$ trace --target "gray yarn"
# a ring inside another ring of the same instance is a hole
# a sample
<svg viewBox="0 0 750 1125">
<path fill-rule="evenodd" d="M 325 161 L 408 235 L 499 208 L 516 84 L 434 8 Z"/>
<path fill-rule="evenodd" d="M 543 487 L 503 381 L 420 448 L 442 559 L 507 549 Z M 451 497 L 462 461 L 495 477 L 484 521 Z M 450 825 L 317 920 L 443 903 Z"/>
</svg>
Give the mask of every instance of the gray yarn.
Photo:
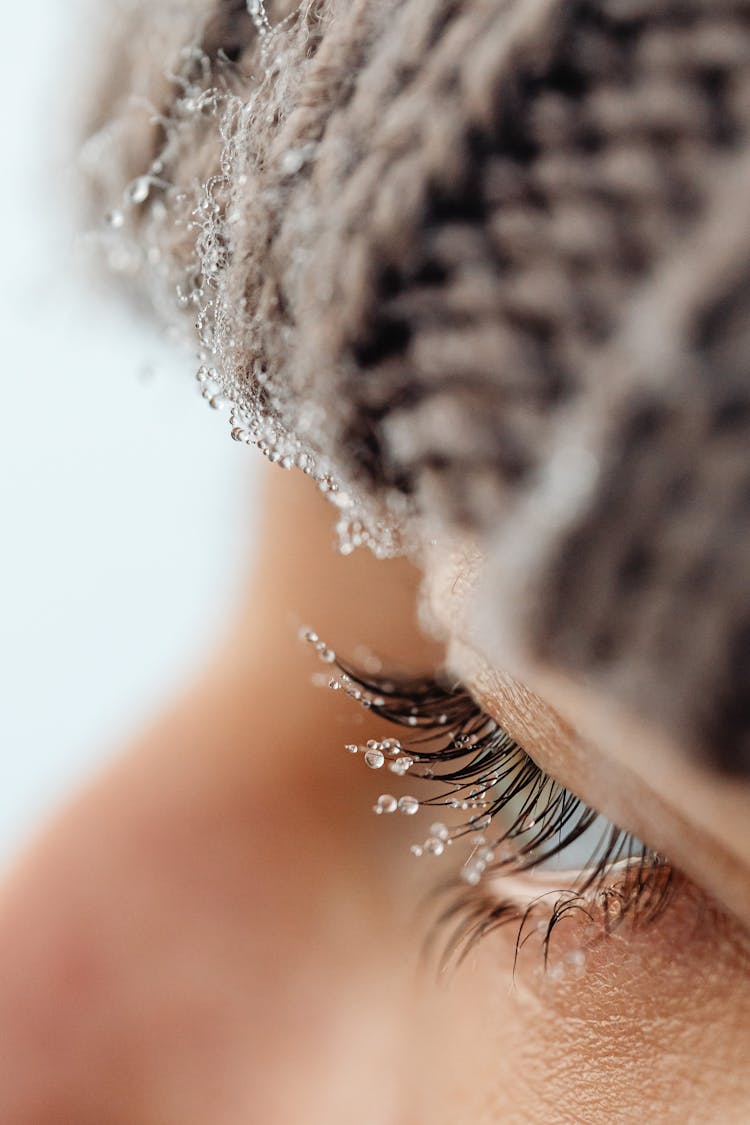
<svg viewBox="0 0 750 1125">
<path fill-rule="evenodd" d="M 488 624 L 486 646 L 499 662 L 536 659 L 576 674 L 656 720 L 680 741 L 727 770 L 750 772 L 750 372 L 750 0 L 321 0 L 260 6 L 253 19 L 242 2 L 174 4 L 128 4 L 118 42 L 122 66 L 107 84 L 86 156 L 98 209 L 117 213 L 104 242 L 111 261 L 173 319 L 180 303 L 199 324 L 206 395 L 223 394 L 234 404 L 234 437 L 260 444 L 273 459 L 303 467 L 335 495 L 347 544 L 368 542 L 381 554 L 416 545 L 422 535 L 464 530 L 478 537 L 489 559 L 478 612 Z"/>
</svg>

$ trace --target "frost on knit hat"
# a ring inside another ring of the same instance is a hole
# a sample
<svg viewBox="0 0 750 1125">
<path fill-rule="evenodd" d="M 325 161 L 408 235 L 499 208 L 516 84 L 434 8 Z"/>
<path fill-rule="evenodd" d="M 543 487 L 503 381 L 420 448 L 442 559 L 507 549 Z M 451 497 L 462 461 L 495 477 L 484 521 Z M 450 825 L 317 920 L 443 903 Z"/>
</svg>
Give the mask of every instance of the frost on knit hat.
<svg viewBox="0 0 750 1125">
<path fill-rule="evenodd" d="M 476 611 L 487 624 L 487 654 L 512 670 L 520 659 L 555 666 L 613 695 L 725 769 L 750 770 L 750 0 L 309 0 L 261 4 L 258 0 L 121 0 L 112 51 L 85 154 L 97 210 L 109 220 L 102 240 L 111 265 L 148 293 L 159 313 L 197 333 L 205 394 L 230 400 L 234 436 L 316 476 L 339 506 L 345 546 L 367 541 L 380 554 L 415 548 L 423 535 L 468 534 L 488 557 Z"/>
</svg>

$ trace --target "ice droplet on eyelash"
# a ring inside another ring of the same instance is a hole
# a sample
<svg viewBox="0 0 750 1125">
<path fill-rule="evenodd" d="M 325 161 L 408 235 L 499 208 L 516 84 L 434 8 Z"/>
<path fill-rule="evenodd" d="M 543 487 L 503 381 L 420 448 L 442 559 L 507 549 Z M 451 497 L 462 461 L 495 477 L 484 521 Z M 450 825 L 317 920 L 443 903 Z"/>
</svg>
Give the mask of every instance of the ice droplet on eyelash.
<svg viewBox="0 0 750 1125">
<path fill-rule="evenodd" d="M 398 801 L 398 808 L 400 812 L 406 815 L 415 815 L 419 809 L 419 802 L 414 796 L 404 795 Z"/>
<path fill-rule="evenodd" d="M 381 750 L 372 748 L 365 751 L 364 760 L 367 766 L 371 769 L 380 769 L 384 765 L 385 757 Z"/>
<path fill-rule="evenodd" d="M 424 846 L 424 850 L 436 856 L 442 855 L 445 849 L 445 845 L 443 841 L 431 835 L 427 840 Z"/>
<path fill-rule="evenodd" d="M 406 756 L 401 756 L 390 763 L 389 769 L 394 773 L 400 776 L 404 776 L 413 764 L 413 759 Z"/>
<path fill-rule="evenodd" d="M 449 831 L 446 825 L 441 822 L 435 822 L 430 829 L 430 836 L 434 837 L 443 842 L 447 841 L 449 837 Z"/>
<path fill-rule="evenodd" d="M 376 814 L 389 814 L 396 811 L 398 804 L 395 797 L 389 794 L 383 794 L 378 797 L 376 804 L 373 807 Z"/>
<path fill-rule="evenodd" d="M 360 748 L 355 744 L 346 744 L 345 749 L 348 753 L 353 754 L 357 754 Z"/>
</svg>

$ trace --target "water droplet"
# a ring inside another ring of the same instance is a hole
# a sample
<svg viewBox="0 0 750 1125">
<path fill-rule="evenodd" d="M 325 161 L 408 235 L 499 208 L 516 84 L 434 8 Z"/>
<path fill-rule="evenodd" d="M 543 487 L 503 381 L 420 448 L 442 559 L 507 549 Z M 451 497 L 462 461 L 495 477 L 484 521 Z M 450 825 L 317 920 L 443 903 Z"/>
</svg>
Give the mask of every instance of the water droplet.
<svg viewBox="0 0 750 1125">
<path fill-rule="evenodd" d="M 494 858 L 494 852 L 489 847 L 481 847 L 477 853 L 477 859 L 484 865 L 491 863 Z"/>
<path fill-rule="evenodd" d="M 445 847 L 444 842 L 436 837 L 432 836 L 425 842 L 425 851 L 426 851 L 436 856 L 442 855 Z"/>
<path fill-rule="evenodd" d="M 463 881 L 471 886 L 477 885 L 481 879 L 481 873 L 473 866 L 465 866 L 461 872 L 461 879 Z"/>
<path fill-rule="evenodd" d="M 355 744 L 346 744 L 345 749 L 348 753 L 353 754 L 357 754 L 359 747 Z"/>
<path fill-rule="evenodd" d="M 364 760 L 367 766 L 372 769 L 379 769 L 383 766 L 385 759 L 382 751 L 370 748 L 366 752 L 364 756 Z"/>
<path fill-rule="evenodd" d="M 417 813 L 419 809 L 419 802 L 414 796 L 402 796 L 398 802 L 398 808 L 404 815 L 413 815 Z"/>
<path fill-rule="evenodd" d="M 334 691 L 338 691 L 341 690 L 341 682 L 337 679 L 330 679 L 328 683 L 329 688 Z"/>
<path fill-rule="evenodd" d="M 389 814 L 395 812 L 398 806 L 396 798 L 388 794 L 382 794 L 378 798 L 373 810 L 378 814 L 384 813 Z"/>
<path fill-rule="evenodd" d="M 449 831 L 446 825 L 441 822 L 435 822 L 430 829 L 430 835 L 442 841 L 446 841 L 449 836 Z"/>
<path fill-rule="evenodd" d="M 125 218 L 123 211 L 119 209 L 112 209 L 106 216 L 106 223 L 114 229 L 120 229 L 124 226 Z"/>
<path fill-rule="evenodd" d="M 408 756 L 401 756 L 391 763 L 389 767 L 391 771 L 400 776 L 404 776 L 413 764 L 413 760 Z"/>
<path fill-rule="evenodd" d="M 140 176 L 130 186 L 128 190 L 128 199 L 134 204 L 140 204 L 146 201 L 149 195 L 151 188 L 151 181 L 148 176 Z"/>
<path fill-rule="evenodd" d="M 301 170 L 308 161 L 310 157 L 309 146 L 290 147 L 283 153 L 280 163 L 282 174 L 287 175 L 294 175 Z"/>
<path fill-rule="evenodd" d="M 420 858 L 423 854 L 423 848 L 419 845 L 411 845 L 411 853 L 415 856 Z"/>
</svg>

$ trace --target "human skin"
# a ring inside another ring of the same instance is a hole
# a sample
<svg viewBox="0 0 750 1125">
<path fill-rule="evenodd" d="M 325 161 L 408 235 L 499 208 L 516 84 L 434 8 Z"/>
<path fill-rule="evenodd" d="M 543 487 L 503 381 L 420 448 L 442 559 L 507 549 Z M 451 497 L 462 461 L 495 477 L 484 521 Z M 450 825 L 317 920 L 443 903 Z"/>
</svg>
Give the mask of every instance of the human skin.
<svg viewBox="0 0 750 1125">
<path fill-rule="evenodd" d="M 345 560 L 333 551 L 333 515 L 306 481 L 275 471 L 268 481 L 268 512 L 260 560 L 248 582 L 247 600 L 200 679 L 61 814 L 17 865 L 0 898 L 0 1121 L 8 1125 L 391 1125 L 677 1122 L 745 1123 L 749 1117 L 750 975 L 745 927 L 714 907 L 712 897 L 740 902 L 750 883 L 747 860 L 728 882 L 689 890 L 652 926 L 589 942 L 583 973 L 545 974 L 539 941 L 528 942 L 513 974 L 517 929 L 498 930 L 440 978 L 422 950 L 432 919 L 424 895 L 447 871 L 431 859 L 413 861 L 407 845 L 420 834 L 411 819 L 372 817 L 371 802 L 384 785 L 343 752 L 343 745 L 385 729 L 351 702 L 309 683 L 316 666 L 296 635 L 301 624 L 310 624 L 343 655 L 365 642 L 390 662 L 422 671 L 442 661 L 442 649 L 421 638 L 415 622 L 417 575 L 403 562 L 378 563 L 362 551 Z M 564 695 L 565 721 L 518 686 L 494 702 L 554 762 L 553 728 L 565 742 L 555 766 L 566 785 L 593 777 L 602 797 L 610 757 L 574 730 L 574 688 Z M 713 846 L 704 822 L 696 823 L 675 775 L 669 801 L 684 857 Z M 559 953 L 581 946 L 583 919 L 560 927 Z M 452 659 L 474 660 L 455 627 Z M 648 818 L 634 792 L 627 806 Z"/>
</svg>

